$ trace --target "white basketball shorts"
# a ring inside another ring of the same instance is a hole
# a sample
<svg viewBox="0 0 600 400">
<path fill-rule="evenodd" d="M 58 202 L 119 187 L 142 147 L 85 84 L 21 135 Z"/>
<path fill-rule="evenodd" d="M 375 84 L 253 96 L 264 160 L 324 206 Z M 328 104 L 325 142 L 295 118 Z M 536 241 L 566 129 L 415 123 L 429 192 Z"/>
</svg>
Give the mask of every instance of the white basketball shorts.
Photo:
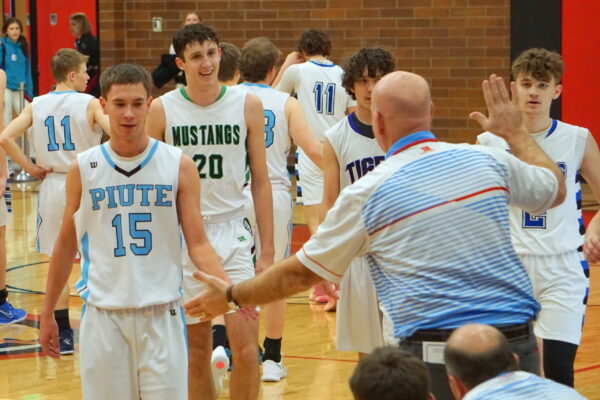
<svg viewBox="0 0 600 400">
<path fill-rule="evenodd" d="M 66 205 L 66 174 L 60 173 L 51 173 L 46 175 L 39 188 L 38 205 L 37 234 L 37 252 L 51 256 L 53 249 L 61 227 Z"/>
<path fill-rule="evenodd" d="M 297 194 L 296 203 L 306 206 L 309 206 L 321 204 L 323 196 L 323 190 L 324 180 L 322 170 L 299 148 L 296 154 L 296 164 Z"/>
</svg>

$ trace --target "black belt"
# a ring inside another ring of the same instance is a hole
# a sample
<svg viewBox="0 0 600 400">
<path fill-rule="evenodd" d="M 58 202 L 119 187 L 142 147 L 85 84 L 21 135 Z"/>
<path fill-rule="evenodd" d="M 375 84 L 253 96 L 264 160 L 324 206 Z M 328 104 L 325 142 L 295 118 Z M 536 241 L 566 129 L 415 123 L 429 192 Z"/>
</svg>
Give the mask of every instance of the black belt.
<svg viewBox="0 0 600 400">
<path fill-rule="evenodd" d="M 440 342 L 445 342 L 453 331 L 455 329 L 426 329 L 422 330 L 419 330 L 413 333 L 413 335 L 406 339 L 406 341 L 423 342 L 423 341 Z M 497 326 L 494 327 L 504 334 L 507 339 L 511 339 L 528 336 L 530 332 L 530 322 L 525 323 L 511 325 Z"/>
</svg>

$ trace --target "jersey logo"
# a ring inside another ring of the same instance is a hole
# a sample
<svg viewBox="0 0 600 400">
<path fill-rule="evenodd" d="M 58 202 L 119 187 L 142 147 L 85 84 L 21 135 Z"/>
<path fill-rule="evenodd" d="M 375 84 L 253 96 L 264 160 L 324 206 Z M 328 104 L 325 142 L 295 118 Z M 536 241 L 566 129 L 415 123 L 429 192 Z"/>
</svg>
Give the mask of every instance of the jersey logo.
<svg viewBox="0 0 600 400">
<path fill-rule="evenodd" d="M 170 315 L 172 316 L 176 316 L 177 314 L 175 309 L 170 309 L 169 312 L 170 310 Z"/>
<path fill-rule="evenodd" d="M 238 236 L 238 238 L 237 238 L 239 242 L 243 242 L 247 240 L 246 239 L 244 236 Z"/>
<path fill-rule="evenodd" d="M 420 148 L 423 153 L 432 151 L 434 150 L 430 147 L 428 146 L 424 146 Z"/>
<path fill-rule="evenodd" d="M 95 162 L 90 162 L 90 167 L 93 168 L 97 168 L 98 164 L 98 163 L 94 161 Z"/>
<path fill-rule="evenodd" d="M 249 220 L 247 219 L 249 218 L 244 218 L 243 221 L 243 225 L 246 230 L 252 235 L 252 228 Z M 244 241 L 246 239 L 243 240 L 239 238 L 243 238 L 243 236 L 241 236 L 238 238 L 240 241 Z"/>
</svg>

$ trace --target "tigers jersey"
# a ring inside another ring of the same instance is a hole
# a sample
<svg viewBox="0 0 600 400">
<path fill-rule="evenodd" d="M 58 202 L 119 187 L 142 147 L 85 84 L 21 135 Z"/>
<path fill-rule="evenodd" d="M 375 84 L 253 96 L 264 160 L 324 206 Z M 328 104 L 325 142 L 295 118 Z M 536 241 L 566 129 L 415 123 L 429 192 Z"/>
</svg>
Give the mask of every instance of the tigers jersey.
<svg viewBox="0 0 600 400">
<path fill-rule="evenodd" d="M 581 209 L 581 192 L 579 171 L 583 157 L 586 143 L 589 133 L 587 129 L 568 124 L 554 119 L 550 128 L 546 131 L 532 135 L 536 141 L 544 151 L 559 167 L 565 175 L 567 191 L 565 200 L 562 204 L 539 215 L 533 215 L 515 207 L 510 207 L 510 220 L 513 243 L 518 254 L 541 255 L 557 254 L 577 249 L 583 242 L 583 225 Z M 482 144 L 508 150 L 508 146 L 505 141 L 489 132 L 478 135 L 478 141 Z"/>
<path fill-rule="evenodd" d="M 80 205 L 74 216 L 81 259 L 81 278 L 76 285 L 77 291 L 86 302 L 98 308 L 113 309 L 138 308 L 167 303 L 179 299 L 182 276 L 180 233 L 176 202 L 181 154 L 180 150 L 161 142 L 151 139 L 145 151 L 134 158 L 121 158 L 112 151 L 109 142 L 91 149 L 78 155 L 82 191 Z"/>
<path fill-rule="evenodd" d="M 340 168 L 340 191 L 354 182 L 372 170 L 380 163 L 385 160 L 385 154 L 374 138 L 371 126 L 363 124 L 358 120 L 355 113 L 352 113 L 335 125 L 326 132 L 326 136 L 334 151 Z"/>
<path fill-rule="evenodd" d="M 191 157 L 196 164 L 201 180 L 201 207 L 203 215 L 211 217 L 236 212 L 242 212 L 246 200 L 242 192 L 243 187 L 246 182 L 246 166 L 247 152 L 246 147 L 247 129 L 244 110 L 247 93 L 238 87 L 223 87 L 222 93 L 215 103 L 205 107 L 199 106 L 192 102 L 183 88 L 174 90 L 160 97 L 165 111 L 166 123 L 165 142 L 182 149 L 183 153 Z"/>
<path fill-rule="evenodd" d="M 289 95 L 274 89 L 266 85 L 255 83 L 244 83 L 239 86 L 245 90 L 257 96 L 263 102 L 265 122 L 265 136 L 266 156 L 268 172 L 273 190 L 289 190 L 291 185 L 287 168 L 287 163 L 291 142 L 288 130 L 288 122 L 285 113 L 285 105 Z"/>
<path fill-rule="evenodd" d="M 356 105 L 342 86 L 341 79 L 343 72 L 342 68 L 330 62 L 319 62 L 312 60 L 303 63 L 290 66 L 284 73 L 277 89 L 287 93 L 296 92 L 298 100 L 306 116 L 307 122 L 311 130 L 319 141 L 323 140 L 325 131 L 343 118 L 347 108 Z"/>
<path fill-rule="evenodd" d="M 62 91 L 60 92 L 51 92 L 33 99 L 32 106 L 32 141 L 36 156 L 36 164 L 46 169 L 51 169 L 55 172 L 66 173 L 71 163 L 78 153 L 82 152 L 96 145 L 100 144 L 102 131 L 100 127 L 90 128 L 87 117 L 87 110 L 89 103 L 94 97 L 88 94 L 71 91 Z"/>
</svg>

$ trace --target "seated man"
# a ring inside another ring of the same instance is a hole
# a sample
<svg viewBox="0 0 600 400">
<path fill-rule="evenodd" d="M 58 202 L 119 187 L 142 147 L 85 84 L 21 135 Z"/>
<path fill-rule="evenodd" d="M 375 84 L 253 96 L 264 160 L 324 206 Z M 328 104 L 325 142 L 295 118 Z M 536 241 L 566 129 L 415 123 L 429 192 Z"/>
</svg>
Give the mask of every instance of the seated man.
<svg viewBox="0 0 600 400">
<path fill-rule="evenodd" d="M 451 389 L 456 399 L 472 400 L 483 399 L 489 400 L 509 398 L 515 400 L 523 399 L 530 400 L 555 398 L 565 400 L 577 400 L 585 398 L 569 387 L 524 371 L 518 371 L 518 357 L 511 349 L 509 342 L 501 332 L 492 326 L 479 324 L 469 324 L 455 330 L 449 337 L 444 353 L 447 372 Z"/>
<path fill-rule="evenodd" d="M 430 378 L 425 364 L 417 357 L 395 346 L 387 346 L 375 349 L 372 353 L 361 358 L 349 381 L 350 386 L 355 400 L 390 400 L 394 399 L 413 400 L 435 400 L 430 391 Z"/>
</svg>

